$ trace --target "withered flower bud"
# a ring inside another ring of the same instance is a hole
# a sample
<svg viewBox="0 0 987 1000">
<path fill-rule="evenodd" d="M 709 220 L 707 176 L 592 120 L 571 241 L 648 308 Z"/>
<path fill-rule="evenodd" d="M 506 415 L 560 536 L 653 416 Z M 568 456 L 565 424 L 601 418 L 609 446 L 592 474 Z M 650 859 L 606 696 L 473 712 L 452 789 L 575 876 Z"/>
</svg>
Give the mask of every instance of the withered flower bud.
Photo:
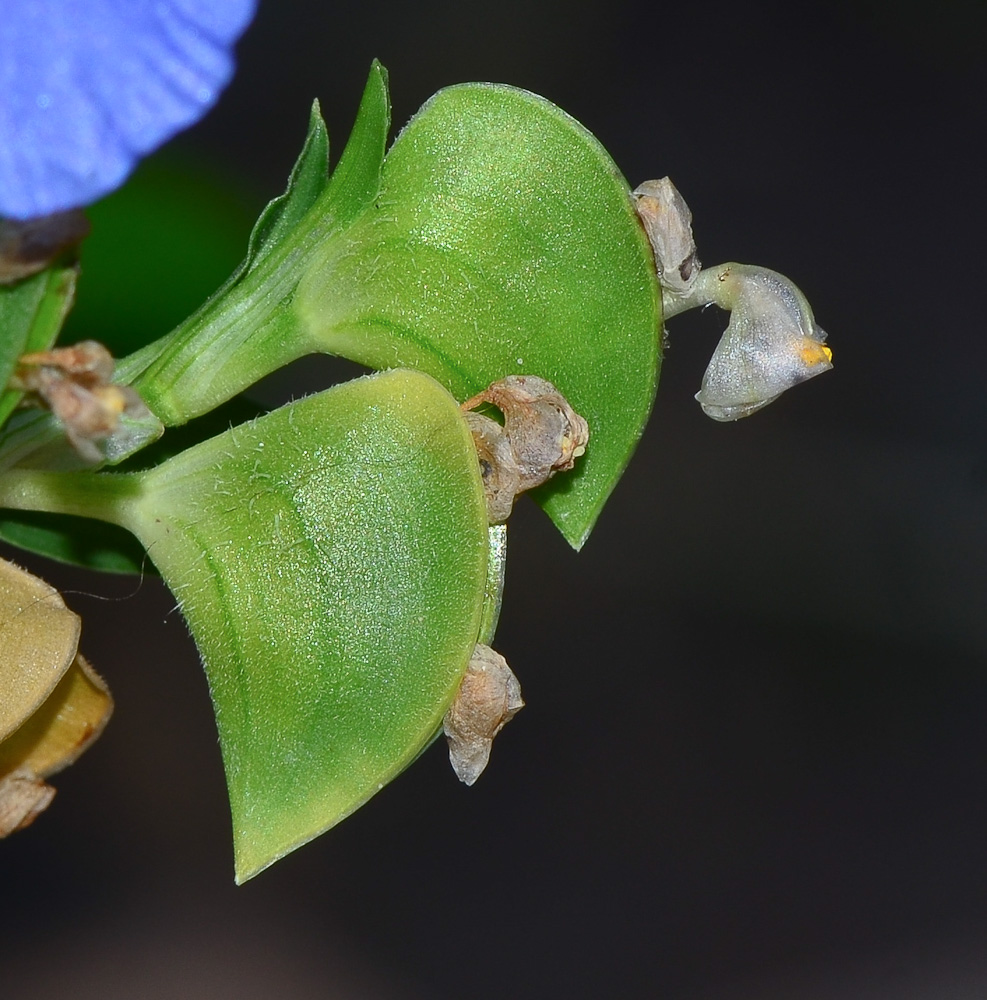
<svg viewBox="0 0 987 1000">
<path fill-rule="evenodd" d="M 551 382 L 533 375 L 512 375 L 493 383 L 485 390 L 463 403 L 462 408 L 471 427 L 480 460 L 491 523 L 503 522 L 510 515 L 515 495 L 541 485 L 558 472 L 572 469 L 576 458 L 584 454 L 589 437 L 589 428 L 584 418 L 576 413 Z M 485 402 L 499 408 L 504 418 L 503 427 L 490 418 L 470 411 Z"/>
<path fill-rule="evenodd" d="M 488 763 L 494 738 L 506 724 L 524 706 L 519 683 L 503 656 L 484 644 L 477 644 L 455 700 L 445 716 L 443 726 L 449 746 L 450 761 L 458 778 L 467 785 L 473 785 Z"/>
<path fill-rule="evenodd" d="M 47 407 L 61 423 L 69 440 L 78 453 L 89 462 L 98 463 L 104 458 L 96 443 L 113 436 L 123 415 L 141 420 L 150 414 L 135 390 L 130 387 L 113 384 L 114 359 L 107 349 L 98 342 L 89 340 L 72 346 L 22 355 L 10 387 L 29 393 L 27 404 L 36 403 Z"/>
<path fill-rule="evenodd" d="M 82 241 L 90 233 L 90 224 L 82 210 L 75 209 L 21 221 L 10 219 L 0 219 L 0 284 L 10 284 L 43 270 L 70 248 Z"/>
</svg>

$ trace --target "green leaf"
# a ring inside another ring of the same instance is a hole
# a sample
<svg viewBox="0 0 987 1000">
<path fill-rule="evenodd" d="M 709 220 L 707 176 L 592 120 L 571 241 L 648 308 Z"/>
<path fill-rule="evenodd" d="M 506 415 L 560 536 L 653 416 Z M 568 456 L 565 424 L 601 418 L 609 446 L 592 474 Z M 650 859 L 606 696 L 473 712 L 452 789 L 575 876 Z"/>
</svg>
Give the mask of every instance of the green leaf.
<svg viewBox="0 0 987 1000">
<path fill-rule="evenodd" d="M 336 227 L 343 227 L 363 212 L 373 201 L 379 192 L 387 137 L 390 126 L 390 106 L 387 71 L 375 58 L 349 139 L 328 185 L 319 209 L 331 216 Z"/>
<path fill-rule="evenodd" d="M 212 300 L 171 337 L 127 360 L 122 368 L 165 424 L 177 424 L 205 412 L 283 364 L 314 351 L 333 352 L 374 368 L 409 367 L 429 372 L 461 400 L 510 373 L 530 373 L 551 380 L 589 422 L 592 441 L 573 475 L 556 479 L 535 494 L 572 545 L 581 547 L 637 444 L 652 405 L 660 361 L 661 304 L 651 250 L 631 203 L 628 186 L 599 142 L 563 111 L 536 95 L 502 86 L 469 84 L 438 93 L 403 131 L 379 170 L 389 115 L 385 73 L 374 64 L 351 140 L 327 188 L 296 227 L 232 288 Z"/>
<path fill-rule="evenodd" d="M 4 510 L 0 516 L 0 539 L 12 545 L 62 562 L 100 571 L 114 573 L 155 574 L 154 567 L 148 560 L 143 547 L 130 533 L 115 525 L 91 520 L 86 518 L 37 512 Z"/>
<path fill-rule="evenodd" d="M 321 264 L 310 268 L 294 301 L 304 324 L 318 334 L 322 348 L 378 369 L 398 365 L 427 371 L 463 400 L 508 373 L 527 373 L 550 379 L 590 423 L 591 442 L 575 473 L 543 487 L 537 497 L 572 545 L 581 547 L 636 445 L 652 405 L 660 359 L 660 299 L 650 248 L 632 207 L 627 184 L 599 142 L 568 115 L 540 97 L 504 86 L 469 84 L 442 91 L 431 99 L 400 135 L 386 158 L 381 190 L 374 204 L 340 238 L 324 244 Z"/>
<path fill-rule="evenodd" d="M 54 342 L 72 305 L 77 274 L 76 267 L 53 267 L 12 285 L 0 285 L 0 426 L 4 423 L 16 406 L 23 394 L 6 386 L 16 367 L 18 358 L 25 353 L 47 350 Z"/>
<path fill-rule="evenodd" d="M 229 281 L 233 284 L 266 255 L 279 245 L 305 215 L 325 188 L 328 181 L 329 153 L 329 139 L 318 100 L 314 100 L 310 113 L 308 132 L 301 152 L 291 172 L 285 192 L 267 204 L 259 217 L 251 233 L 246 257 Z"/>
<path fill-rule="evenodd" d="M 436 733 L 467 665 L 483 619 L 489 545 L 485 505 L 472 438 L 453 398 L 427 375 L 398 371 L 351 382 L 296 402 L 205 442 L 144 473 L 61 480 L 102 484 L 139 483 L 137 492 L 114 486 L 123 499 L 115 516 L 138 535 L 178 599 L 202 655 L 215 705 L 233 815 L 237 879 L 242 881 L 349 815 L 409 764 Z"/>
</svg>

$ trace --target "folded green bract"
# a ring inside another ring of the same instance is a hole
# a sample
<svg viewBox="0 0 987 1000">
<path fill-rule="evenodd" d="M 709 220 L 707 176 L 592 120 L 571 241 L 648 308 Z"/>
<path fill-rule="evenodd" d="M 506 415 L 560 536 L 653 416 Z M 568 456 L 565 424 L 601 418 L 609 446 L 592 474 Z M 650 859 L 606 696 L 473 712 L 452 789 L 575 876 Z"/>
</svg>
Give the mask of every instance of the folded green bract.
<svg viewBox="0 0 987 1000">
<path fill-rule="evenodd" d="M 232 806 L 237 879 L 244 880 L 350 814 L 410 763 L 433 738 L 465 672 L 481 624 L 488 545 L 486 508 L 472 439 L 453 397 L 429 376 L 398 371 L 361 379 L 299 401 L 194 447 L 140 477 L 141 490 L 124 515 L 176 595 L 202 655 L 216 711 Z"/>
<path fill-rule="evenodd" d="M 590 425 L 592 437 L 587 453 L 572 473 L 552 481 L 535 494 L 572 546 L 581 547 L 635 447 L 652 407 L 660 359 L 661 306 L 652 253 L 629 197 L 629 187 L 600 143 L 574 119 L 543 98 L 505 85 L 467 84 L 440 91 L 414 117 L 387 152 L 378 197 L 340 239 L 330 240 L 299 286 L 295 307 L 305 326 L 319 331 L 322 348 L 376 368 L 399 365 L 429 372 L 463 400 L 508 374 L 533 374 L 551 381 Z"/>
<path fill-rule="evenodd" d="M 581 548 L 637 445 L 653 403 L 661 358 L 661 297 L 650 246 L 633 207 L 628 186 L 607 152 L 583 126 L 544 98 L 504 85 L 466 84 L 442 90 L 423 106 L 384 156 L 391 114 L 385 71 L 374 63 L 352 133 L 333 172 L 328 172 L 328 138 L 317 104 L 312 108 L 308 136 L 283 195 L 269 203 L 255 226 L 244 261 L 224 287 L 172 333 L 119 362 L 119 378 L 135 387 L 157 418 L 168 428 L 209 412 L 284 364 L 314 352 L 338 354 L 378 370 L 401 366 L 429 373 L 462 400 L 509 374 L 532 374 L 551 381 L 589 423 L 593 439 L 579 467 L 533 493 L 571 544 Z M 140 569 L 123 543 L 106 536 L 94 553 L 72 523 L 35 524 L 27 514 L 0 518 L 0 536 L 44 554 L 104 567 Z M 28 447 L 59 438 L 49 416 L 20 420 L 17 433 L 0 436 L 0 469 Z"/>
</svg>

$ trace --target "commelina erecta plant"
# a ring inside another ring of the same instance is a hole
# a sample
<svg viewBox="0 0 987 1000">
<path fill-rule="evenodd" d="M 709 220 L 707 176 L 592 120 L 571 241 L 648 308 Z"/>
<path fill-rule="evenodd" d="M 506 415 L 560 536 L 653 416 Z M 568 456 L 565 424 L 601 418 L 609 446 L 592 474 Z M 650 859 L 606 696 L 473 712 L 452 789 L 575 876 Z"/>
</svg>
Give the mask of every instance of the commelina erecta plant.
<svg viewBox="0 0 987 1000">
<path fill-rule="evenodd" d="M 18 81 L 0 117 L 0 539 L 27 550 L 102 571 L 138 572 L 149 559 L 174 593 L 202 657 L 214 705 L 231 805 L 236 877 L 241 882 L 347 817 L 445 734 L 455 775 L 472 785 L 487 765 L 494 738 L 524 704 L 517 676 L 493 647 L 503 588 L 509 516 L 519 493 L 528 491 L 574 548 L 583 546 L 642 434 L 656 392 L 667 318 L 712 303 L 731 314 L 696 397 L 708 416 L 726 422 L 754 413 L 792 386 L 830 368 L 832 355 L 801 291 L 777 272 L 739 263 L 701 267 L 686 201 L 667 177 L 631 189 L 598 141 L 563 111 L 536 95 L 500 84 L 463 84 L 436 93 L 388 146 L 390 111 L 386 72 L 373 64 L 350 138 L 330 171 L 328 138 L 317 102 L 286 190 L 258 218 L 240 266 L 211 298 L 167 335 L 115 360 L 99 342 L 57 343 L 79 276 L 74 249 L 87 227 L 78 208 L 121 182 L 138 158 L 209 107 L 231 72 L 230 48 L 254 12 L 250 2 L 134 4 L 49 0 L 19 5 L 0 25 L 0 81 Z M 104 727 L 113 703 L 103 682 L 79 653 L 80 622 L 51 587 L 4 561 L 0 578 L 0 834 L 29 826 L 54 796 L 47 778 L 78 757 Z M 316 351 L 350 358 L 376 373 L 233 423 L 218 436 L 197 418 L 234 404 L 259 378 Z M 30 33 L 38 11 L 66 27 L 37 40 Z M 80 60 L 80 39 L 97 55 Z M 39 60 L 22 72 L 33 44 Z"/>
</svg>

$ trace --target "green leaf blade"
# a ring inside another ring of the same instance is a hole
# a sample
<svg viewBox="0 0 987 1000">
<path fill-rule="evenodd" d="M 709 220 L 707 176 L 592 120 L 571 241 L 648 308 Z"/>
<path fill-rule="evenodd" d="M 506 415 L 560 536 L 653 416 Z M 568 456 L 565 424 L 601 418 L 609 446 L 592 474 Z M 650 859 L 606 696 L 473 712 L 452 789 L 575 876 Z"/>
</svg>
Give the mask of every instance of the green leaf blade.
<svg viewBox="0 0 987 1000">
<path fill-rule="evenodd" d="M 390 103 L 387 71 L 375 58 L 371 69 L 349 139 L 327 185 L 322 199 L 326 212 L 332 217 L 334 226 L 341 228 L 360 215 L 372 202 L 379 192 L 386 145 L 390 124 Z"/>
<path fill-rule="evenodd" d="M 311 270 L 299 288 L 297 302 L 302 321 L 321 336 L 323 348 L 379 369 L 399 364 L 428 372 L 463 399 L 510 373 L 529 373 L 550 379 L 591 424 L 591 444 L 574 474 L 541 490 L 538 498 L 573 546 L 580 548 L 636 445 L 652 405 L 660 360 L 660 299 L 649 246 L 631 205 L 626 184 L 597 140 L 561 110 L 537 96 L 505 86 L 468 84 L 439 92 L 411 121 L 387 155 L 379 198 L 341 240 L 327 247 L 322 265 Z"/>
<path fill-rule="evenodd" d="M 310 110 L 309 125 L 303 147 L 292 169 L 285 192 L 270 202 L 261 213 L 250 235 L 246 257 L 231 280 L 232 283 L 255 266 L 259 260 L 278 246 L 304 217 L 326 188 L 329 174 L 329 139 L 319 103 L 316 99 Z"/>
<path fill-rule="evenodd" d="M 487 575 L 488 539 L 485 504 L 471 437 L 452 397 L 427 375 L 393 372 L 347 384 L 287 406 L 183 453 L 141 476 L 145 498 L 134 511 L 132 525 L 178 598 L 203 657 L 216 709 L 233 814 L 237 877 L 241 882 L 350 814 L 412 761 L 433 737 L 458 686 L 480 629 Z"/>
</svg>

